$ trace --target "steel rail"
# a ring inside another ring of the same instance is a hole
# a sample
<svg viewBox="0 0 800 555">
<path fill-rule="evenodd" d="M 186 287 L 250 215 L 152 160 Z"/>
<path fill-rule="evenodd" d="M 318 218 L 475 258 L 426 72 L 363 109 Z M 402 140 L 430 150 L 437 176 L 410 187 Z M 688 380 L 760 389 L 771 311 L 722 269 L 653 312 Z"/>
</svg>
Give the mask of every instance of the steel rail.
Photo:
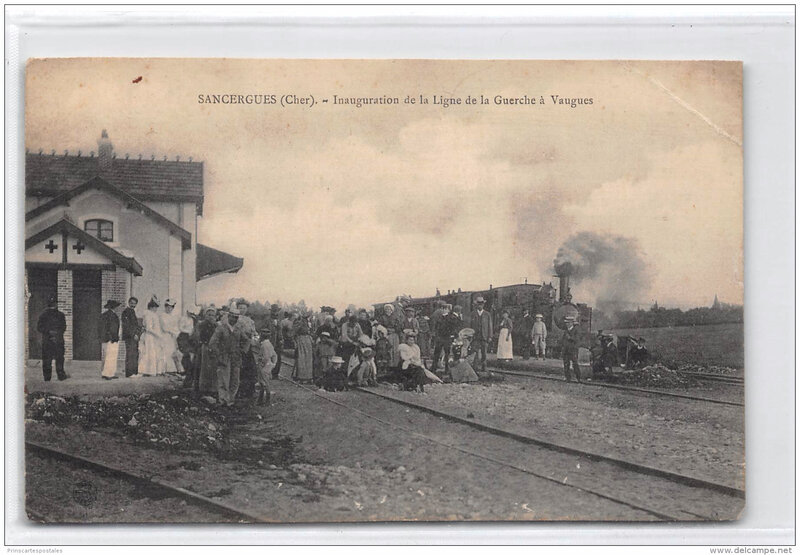
<svg viewBox="0 0 800 555">
<path fill-rule="evenodd" d="M 717 382 L 726 383 L 737 385 L 744 385 L 744 378 L 735 376 L 726 375 L 709 373 L 689 372 L 684 372 L 678 371 L 680 374 L 693 377 L 700 380 L 717 381 Z"/>
<path fill-rule="evenodd" d="M 274 523 L 265 518 L 220 501 L 214 500 L 181 487 L 173 485 L 159 479 L 142 475 L 105 463 L 79 455 L 69 453 L 60 449 L 26 439 L 25 444 L 27 448 L 34 452 L 67 462 L 80 464 L 84 468 L 88 467 L 96 471 L 105 472 L 132 483 L 158 488 L 168 491 L 173 495 L 218 512 L 234 516 L 241 521 L 268 523 Z M 34 513 L 38 517 L 42 515 L 26 508 L 30 514 Z"/>
<path fill-rule="evenodd" d="M 584 385 L 649 394 L 700 401 L 731 406 L 739 406 L 743 407 L 744 403 L 723 400 L 706 397 L 677 393 L 669 392 L 658 390 L 591 381 L 585 381 L 580 382 Z M 508 370 L 498 368 L 490 365 L 492 372 L 502 374 L 523 377 L 533 379 L 542 379 L 567 383 L 562 377 L 545 375 L 540 373 Z"/>
<path fill-rule="evenodd" d="M 451 414 L 386 395 L 370 389 L 356 387 L 355 390 L 382 398 L 392 402 L 407 406 L 496 435 L 513 439 L 522 443 L 531 444 L 559 452 L 585 457 L 589 459 L 603 461 L 640 474 L 651 475 L 691 487 L 703 488 L 734 497 L 745 499 L 744 490 L 721 484 L 632 462 L 553 443 L 542 439 L 534 438 L 462 418 Z M 280 377 L 280 379 L 306 390 L 323 399 L 353 411 L 361 413 L 380 422 L 400 429 L 434 443 L 503 465 L 566 486 L 576 488 L 601 497 L 633 507 L 634 505 L 607 495 L 584 488 L 560 482 L 549 477 L 459 447 L 450 445 L 382 419 L 350 407 L 345 404 L 321 395 L 314 390 L 296 382 L 292 379 Z M 714 520 L 706 516 L 683 510 L 681 511 L 704 520 Z M 669 520 L 684 520 L 672 515 L 659 514 L 659 518 Z M 282 362 L 291 368 L 295 366 L 291 359 Z M 634 506 L 649 513 L 654 514 L 653 510 Z"/>
<path fill-rule="evenodd" d="M 501 428 L 484 424 L 443 411 L 401 399 L 366 388 L 357 388 L 357 390 L 366 393 L 400 404 L 420 410 L 456 422 L 500 436 L 511 438 L 523 443 L 527 443 L 540 446 L 551 450 L 585 457 L 589 459 L 607 462 L 628 470 L 643 474 L 659 477 L 684 485 L 706 489 L 727 495 L 744 499 L 745 495 L 744 490 L 699 478 L 657 468 L 598 453 L 588 451 L 569 446 L 559 444 L 546 440 L 520 434 Z"/>
<path fill-rule="evenodd" d="M 366 417 L 432 443 L 461 452 L 465 454 L 491 462 L 498 465 L 513 469 L 562 486 L 578 490 L 646 513 L 665 521 L 684 521 L 687 519 L 674 515 L 668 514 L 605 494 L 587 487 L 570 484 L 523 467 L 480 453 L 458 446 L 446 443 L 388 420 L 375 416 L 323 395 L 319 394 L 316 390 L 287 378 L 279 378 L 309 392 L 320 398 L 358 414 Z M 708 519 L 708 517 L 687 511 L 681 510 L 680 512 L 702 519 Z"/>
</svg>

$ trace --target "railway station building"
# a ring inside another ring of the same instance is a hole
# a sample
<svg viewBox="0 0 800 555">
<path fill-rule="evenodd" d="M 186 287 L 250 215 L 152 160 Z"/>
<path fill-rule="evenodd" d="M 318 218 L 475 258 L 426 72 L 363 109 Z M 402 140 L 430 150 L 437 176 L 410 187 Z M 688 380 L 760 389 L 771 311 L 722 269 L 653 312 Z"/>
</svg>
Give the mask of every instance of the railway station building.
<svg viewBox="0 0 800 555">
<path fill-rule="evenodd" d="M 237 272 L 243 266 L 243 259 L 198 243 L 198 222 L 203 213 L 204 187 L 204 163 L 191 160 L 118 157 L 104 130 L 98 141 L 98 153 L 26 153 L 25 172 L 25 213 L 26 358 L 32 361 L 41 357 L 41 338 L 36 328 L 38 319 L 50 296 L 56 296 L 58 309 L 66 315 L 65 361 L 99 361 L 102 353 L 97 331 L 101 309 L 109 298 L 125 304 L 130 295 L 140 300 L 137 312 L 141 317 L 151 296 L 156 295 L 161 302 L 168 298 L 174 299 L 179 314 L 196 305 L 196 282 L 223 273 Z M 120 346 L 120 361 L 124 361 L 124 346 Z"/>
</svg>

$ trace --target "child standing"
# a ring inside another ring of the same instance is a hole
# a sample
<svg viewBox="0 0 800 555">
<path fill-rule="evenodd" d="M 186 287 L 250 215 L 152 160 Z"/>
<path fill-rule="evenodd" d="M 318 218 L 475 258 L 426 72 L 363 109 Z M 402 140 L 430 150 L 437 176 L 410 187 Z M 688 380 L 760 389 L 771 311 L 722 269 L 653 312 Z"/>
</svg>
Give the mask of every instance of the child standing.
<svg viewBox="0 0 800 555">
<path fill-rule="evenodd" d="M 259 387 L 259 394 L 257 404 L 262 405 L 268 404 L 271 394 L 269 390 L 268 384 L 271 374 L 277 363 L 278 357 L 277 353 L 271 342 L 271 329 L 265 328 L 260 331 L 261 344 L 260 342 L 260 349 L 256 351 L 257 358 L 256 362 L 257 374 L 257 384 Z"/>
</svg>

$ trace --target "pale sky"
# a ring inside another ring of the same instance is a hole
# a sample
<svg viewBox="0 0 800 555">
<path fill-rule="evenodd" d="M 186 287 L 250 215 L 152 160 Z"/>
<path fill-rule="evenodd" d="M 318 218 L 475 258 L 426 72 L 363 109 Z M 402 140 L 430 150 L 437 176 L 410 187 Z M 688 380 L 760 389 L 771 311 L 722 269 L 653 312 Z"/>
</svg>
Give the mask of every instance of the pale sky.
<svg viewBox="0 0 800 555">
<path fill-rule="evenodd" d="M 107 129 L 118 155 L 194 158 L 205 163 L 205 206 L 197 237 L 200 242 L 245 258 L 241 272 L 200 282 L 197 301 L 219 302 L 235 295 L 262 300 L 306 301 L 307 305 L 364 305 L 404 294 L 420 297 L 459 287 L 465 290 L 517 283 L 551 281 L 553 259 L 560 244 L 572 234 L 588 231 L 635 238 L 652 279 L 637 301 L 684 307 L 710 304 L 716 293 L 723 302 L 743 301 L 742 130 L 741 64 L 733 62 L 597 62 L 142 60 L 52 60 L 29 64 L 26 103 L 26 147 L 34 151 L 96 151 L 100 130 Z M 316 106 L 198 105 L 198 94 L 313 94 Z M 418 95 L 544 97 L 545 105 L 407 105 L 403 98 Z M 333 106 L 333 94 L 343 97 L 383 95 L 400 97 L 400 106 Z M 592 105 L 572 107 L 553 104 L 550 96 L 593 98 Z M 594 303 L 592 283 L 572 287 L 576 301 Z"/>
</svg>

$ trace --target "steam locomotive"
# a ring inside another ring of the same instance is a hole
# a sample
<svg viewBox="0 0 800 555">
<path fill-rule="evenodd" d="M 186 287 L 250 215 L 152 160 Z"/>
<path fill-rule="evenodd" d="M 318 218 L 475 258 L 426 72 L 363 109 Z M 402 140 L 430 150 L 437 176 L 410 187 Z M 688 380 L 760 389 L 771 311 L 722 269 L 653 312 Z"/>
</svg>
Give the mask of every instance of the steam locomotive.
<svg viewBox="0 0 800 555">
<path fill-rule="evenodd" d="M 565 316 L 573 316 L 587 339 L 590 333 L 592 320 L 592 308 L 582 303 L 573 303 L 569 287 L 569 276 L 559 276 L 559 286 L 557 290 L 552 283 L 532 284 L 525 283 L 496 287 L 478 291 L 465 291 L 457 290 L 422 298 L 411 298 L 407 305 L 415 309 L 418 317 L 430 316 L 436 308 L 435 301 L 443 301 L 449 304 L 461 306 L 465 324 L 469 325 L 469 315 L 475 307 L 474 300 L 478 297 L 483 297 L 485 301 L 484 309 L 490 312 L 495 323 L 499 323 L 503 312 L 508 311 L 509 315 L 518 326 L 527 308 L 531 315 L 542 314 L 548 329 L 547 348 L 549 356 L 559 356 L 561 331 Z M 515 332 L 514 352 L 521 352 L 522 342 Z M 382 313 L 384 303 L 373 304 L 376 316 Z M 498 325 L 495 325 L 495 334 L 499 333 Z"/>
</svg>

